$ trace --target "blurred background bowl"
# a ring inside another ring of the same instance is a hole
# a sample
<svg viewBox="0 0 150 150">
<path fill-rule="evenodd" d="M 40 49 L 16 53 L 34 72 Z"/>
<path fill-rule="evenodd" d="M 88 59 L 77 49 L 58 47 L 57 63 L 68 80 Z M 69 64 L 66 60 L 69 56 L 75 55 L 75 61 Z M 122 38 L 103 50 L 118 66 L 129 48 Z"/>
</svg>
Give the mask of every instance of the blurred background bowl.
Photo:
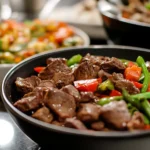
<svg viewBox="0 0 150 150">
<path fill-rule="evenodd" d="M 107 33 L 110 43 L 114 44 L 125 45 L 140 47 L 146 48 L 150 48 L 149 36 L 150 34 L 150 25 L 146 23 L 142 23 L 140 22 L 134 21 L 120 17 L 121 13 L 118 7 L 120 5 L 118 4 L 123 4 L 127 2 L 124 0 L 100 0 L 98 4 L 99 11 L 103 21 L 104 27 Z"/>
</svg>

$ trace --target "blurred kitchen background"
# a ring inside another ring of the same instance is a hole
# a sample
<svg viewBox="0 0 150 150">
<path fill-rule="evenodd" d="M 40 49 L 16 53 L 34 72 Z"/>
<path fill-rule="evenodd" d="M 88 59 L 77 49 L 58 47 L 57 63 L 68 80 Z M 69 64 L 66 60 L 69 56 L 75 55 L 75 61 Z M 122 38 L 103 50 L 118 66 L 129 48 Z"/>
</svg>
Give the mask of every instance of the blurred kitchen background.
<svg viewBox="0 0 150 150">
<path fill-rule="evenodd" d="M 89 35 L 91 40 L 91 44 L 106 44 L 107 42 L 107 37 L 103 28 L 103 24 L 102 19 L 97 7 L 97 0 L 0 0 L 0 19 L 2 20 L 10 18 L 20 21 L 33 19 L 38 18 L 44 19 L 49 18 L 49 19 L 58 20 L 64 21 L 79 28 L 83 30 Z"/>
</svg>

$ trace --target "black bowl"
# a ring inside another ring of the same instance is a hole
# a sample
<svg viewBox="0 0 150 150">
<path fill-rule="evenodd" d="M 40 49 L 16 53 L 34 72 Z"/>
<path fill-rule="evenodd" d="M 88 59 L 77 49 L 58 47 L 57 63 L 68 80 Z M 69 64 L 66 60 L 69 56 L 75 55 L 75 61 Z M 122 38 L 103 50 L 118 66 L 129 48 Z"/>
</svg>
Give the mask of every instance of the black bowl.
<svg viewBox="0 0 150 150">
<path fill-rule="evenodd" d="M 143 150 L 149 150 L 150 144 L 150 131 L 118 132 L 94 132 L 80 131 L 75 129 L 60 127 L 42 122 L 31 117 L 23 113 L 13 106 L 13 103 L 17 100 L 18 94 L 15 87 L 14 82 L 17 77 L 27 77 L 34 73 L 33 69 L 34 67 L 44 65 L 47 58 L 50 57 L 62 57 L 69 58 L 74 55 L 77 54 L 85 55 L 86 53 L 90 53 L 94 55 L 113 56 L 126 59 L 135 60 L 139 54 L 140 55 L 143 56 L 146 61 L 150 58 L 150 51 L 145 49 L 135 48 L 131 47 L 111 46 L 94 46 L 92 47 L 71 48 L 64 50 L 56 51 L 40 54 L 23 61 L 14 67 L 8 72 L 3 81 L 2 86 L 2 98 L 6 108 L 9 113 L 18 126 L 23 130 L 23 132 L 40 145 L 50 148 L 76 149 L 101 150 L 99 149 L 106 150 L 133 150 L 134 147 L 137 150 L 145 149 Z"/>
<path fill-rule="evenodd" d="M 149 38 L 148 38 L 150 34 L 150 24 L 134 21 L 127 19 L 125 19 L 121 17 L 121 13 L 118 7 L 120 4 L 124 4 L 128 1 L 126 0 L 100 0 L 98 4 L 98 7 L 101 14 L 106 32 L 110 41 L 111 41 L 115 44 L 133 46 L 146 48 L 150 48 Z"/>
</svg>

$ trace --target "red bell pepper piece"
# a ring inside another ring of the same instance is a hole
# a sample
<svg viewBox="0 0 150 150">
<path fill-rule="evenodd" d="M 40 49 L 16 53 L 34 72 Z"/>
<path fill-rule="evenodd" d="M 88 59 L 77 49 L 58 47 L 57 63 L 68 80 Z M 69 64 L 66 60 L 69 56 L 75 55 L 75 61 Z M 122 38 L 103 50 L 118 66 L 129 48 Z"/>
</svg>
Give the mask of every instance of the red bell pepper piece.
<svg viewBox="0 0 150 150">
<path fill-rule="evenodd" d="M 130 67 L 128 67 L 126 68 L 124 73 L 125 79 L 132 81 L 138 81 L 141 75 L 141 71 L 142 71 L 141 67 L 139 67 L 135 65 L 134 65 Z"/>
<path fill-rule="evenodd" d="M 145 125 L 144 128 L 146 130 L 150 130 L 150 125 Z"/>
<path fill-rule="evenodd" d="M 95 92 L 96 91 L 98 86 L 102 81 L 102 79 L 100 78 L 96 79 L 92 79 L 82 80 L 74 81 L 74 85 L 78 90 L 83 91 Z"/>
<path fill-rule="evenodd" d="M 38 73 L 39 73 L 45 69 L 45 67 L 35 67 L 34 70 L 35 71 Z"/>
<path fill-rule="evenodd" d="M 110 96 L 121 96 L 122 95 L 121 92 L 120 92 L 116 90 L 112 90 L 109 95 Z"/>
<path fill-rule="evenodd" d="M 132 82 L 135 86 L 136 87 L 139 89 L 141 89 L 143 85 L 143 84 L 140 83 L 135 81 L 132 81 Z"/>
<path fill-rule="evenodd" d="M 131 61 L 129 61 L 127 65 L 129 67 L 133 67 L 131 66 L 135 65 L 135 63 Z"/>
</svg>

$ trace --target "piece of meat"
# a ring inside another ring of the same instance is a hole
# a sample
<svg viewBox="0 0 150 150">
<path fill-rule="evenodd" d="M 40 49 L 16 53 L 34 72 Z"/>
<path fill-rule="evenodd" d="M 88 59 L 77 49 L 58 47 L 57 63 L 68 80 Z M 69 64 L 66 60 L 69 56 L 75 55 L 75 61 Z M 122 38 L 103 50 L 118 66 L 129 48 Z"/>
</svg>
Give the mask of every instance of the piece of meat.
<svg viewBox="0 0 150 150">
<path fill-rule="evenodd" d="M 96 95 L 95 97 L 93 92 L 80 92 L 81 97 L 79 101 L 80 102 L 92 102 L 96 99 Z"/>
<path fill-rule="evenodd" d="M 48 58 L 46 61 L 47 64 L 50 64 L 52 62 L 60 61 L 65 64 L 67 64 L 67 60 L 64 58 Z"/>
<path fill-rule="evenodd" d="M 30 92 L 34 90 L 33 89 L 37 86 L 38 86 L 41 81 L 37 76 L 30 76 L 32 77 L 24 78 L 26 79 L 19 77 L 18 76 L 15 82 L 18 92 L 19 91 L 25 94 Z"/>
<path fill-rule="evenodd" d="M 98 73 L 98 77 L 102 79 L 102 81 L 104 81 L 111 77 L 112 75 L 108 73 L 103 70 L 100 70 Z"/>
<path fill-rule="evenodd" d="M 105 71 L 110 73 L 115 72 L 123 72 L 125 70 L 125 66 L 118 58 L 112 57 L 111 59 L 107 61 L 103 61 L 101 64 L 101 69 L 103 69 Z"/>
<path fill-rule="evenodd" d="M 71 95 L 76 99 L 74 100 L 79 101 L 81 98 L 79 91 L 72 85 L 68 85 L 64 86 L 61 90 L 69 94 L 70 95 Z"/>
<path fill-rule="evenodd" d="M 50 123 L 51 123 L 53 119 L 53 115 L 48 108 L 44 106 L 45 107 L 43 107 L 39 109 L 34 113 L 33 112 L 32 117 L 45 122 Z"/>
<path fill-rule="evenodd" d="M 127 126 L 129 130 L 143 129 L 144 127 L 144 120 L 143 116 L 140 112 L 136 111 L 136 113 L 135 111 L 131 119 L 128 123 Z"/>
<path fill-rule="evenodd" d="M 106 122 L 110 124 L 116 128 L 117 129 L 122 130 L 126 128 L 127 127 L 127 123 L 130 121 L 131 117 L 131 116 L 127 108 L 127 107 L 126 103 L 122 100 L 120 101 L 115 101 L 111 102 L 108 104 L 104 105 L 101 109 L 102 110 L 101 112 L 101 116 L 104 120 Z"/>
<path fill-rule="evenodd" d="M 67 118 L 65 122 L 65 126 L 71 128 L 73 128 L 81 130 L 87 130 L 86 126 L 79 120 L 74 118 Z"/>
<path fill-rule="evenodd" d="M 14 106 L 23 112 L 25 112 L 38 108 L 40 106 L 40 102 L 41 103 L 39 98 L 37 98 L 37 96 L 35 92 L 31 92 L 29 93 L 24 95 L 23 98 L 22 98 L 14 103 Z"/>
<path fill-rule="evenodd" d="M 72 83 L 74 80 L 74 76 L 72 72 L 71 68 L 70 68 L 60 60 L 58 59 L 56 59 L 56 60 L 49 63 L 45 69 L 38 74 L 39 78 L 43 80 L 53 80 L 55 84 L 57 87 L 61 87 Z"/>
<path fill-rule="evenodd" d="M 89 61 L 84 61 L 86 62 L 83 62 L 80 64 L 78 66 L 74 71 L 74 74 L 75 80 L 79 80 L 92 79 L 97 77 L 98 75 L 99 67 L 95 65 L 94 65 Z"/>
<path fill-rule="evenodd" d="M 76 106 L 74 97 L 68 94 L 67 93 L 57 89 L 50 89 L 45 99 L 47 99 L 46 101 L 46 105 L 61 118 L 69 118 L 74 116 L 75 114 Z"/>
<path fill-rule="evenodd" d="M 50 87 L 56 88 L 56 86 L 52 80 L 42 80 L 38 86 L 36 87 L 41 87 L 52 88 Z"/>
<path fill-rule="evenodd" d="M 77 113 L 77 118 L 82 121 L 85 122 L 90 122 L 97 121 L 99 118 L 101 110 L 100 111 L 100 106 L 99 106 L 95 104 L 87 103 L 85 104 L 80 104 L 80 107 Z"/>
<path fill-rule="evenodd" d="M 130 94 L 135 94 L 140 93 L 140 90 L 137 88 L 135 86 L 131 81 L 124 79 L 122 74 L 118 73 L 113 73 L 111 78 L 110 78 L 112 82 L 113 82 L 116 89 L 122 92 L 122 90 L 123 88 L 127 90 Z"/>
<path fill-rule="evenodd" d="M 91 123 L 91 128 L 97 131 L 100 131 L 104 129 L 105 125 L 103 121 L 99 121 Z"/>
<path fill-rule="evenodd" d="M 103 61 L 107 61 L 111 58 L 103 56 L 98 56 L 90 55 L 89 53 L 87 54 L 82 58 L 81 62 L 85 62 L 86 61 L 90 62 L 94 65 L 96 65 L 100 67 L 100 66 Z"/>
<path fill-rule="evenodd" d="M 33 91 L 24 95 L 21 99 L 14 103 L 14 106 L 21 110 L 21 111 L 25 112 L 39 108 L 39 106 L 44 104 L 46 100 L 49 90 L 49 88 L 45 87 L 36 87 Z"/>
<path fill-rule="evenodd" d="M 64 126 L 64 122 L 60 122 L 55 120 L 56 121 L 52 121 L 51 125 L 52 124 L 59 126 Z"/>
</svg>

